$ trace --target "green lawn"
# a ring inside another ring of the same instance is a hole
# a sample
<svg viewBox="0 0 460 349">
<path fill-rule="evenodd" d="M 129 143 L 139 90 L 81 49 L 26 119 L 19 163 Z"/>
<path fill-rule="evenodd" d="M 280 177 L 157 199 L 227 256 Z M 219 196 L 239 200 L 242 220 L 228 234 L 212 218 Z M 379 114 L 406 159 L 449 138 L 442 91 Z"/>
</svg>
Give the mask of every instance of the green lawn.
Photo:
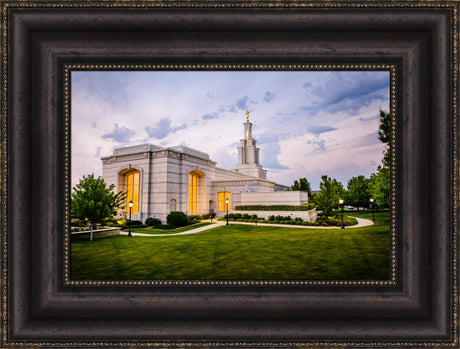
<svg viewBox="0 0 460 349">
<path fill-rule="evenodd" d="M 154 234 L 173 234 L 182 232 L 197 228 L 211 224 L 212 223 L 199 223 L 175 229 L 165 229 L 143 228 L 135 228 L 131 229 L 131 232 L 156 235 Z M 125 232 L 128 232 L 128 229 L 124 229 L 121 231 Z"/>
<path fill-rule="evenodd" d="M 376 224 L 368 227 L 340 229 L 301 229 L 297 228 L 243 225 L 222 226 L 195 234 L 163 237 L 134 237 L 118 236 L 91 241 L 72 241 L 71 279 L 261 279 L 389 279 L 389 225 L 388 212 L 375 213 Z M 350 216 L 370 218 L 370 213 L 354 213 Z"/>
</svg>

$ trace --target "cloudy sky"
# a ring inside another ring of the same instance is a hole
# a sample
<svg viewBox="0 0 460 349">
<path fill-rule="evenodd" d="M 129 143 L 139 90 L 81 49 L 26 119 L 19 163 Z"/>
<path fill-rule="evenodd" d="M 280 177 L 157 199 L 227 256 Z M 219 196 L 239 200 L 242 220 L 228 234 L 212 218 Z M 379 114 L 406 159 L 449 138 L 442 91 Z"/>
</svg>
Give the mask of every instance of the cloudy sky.
<svg viewBox="0 0 460 349">
<path fill-rule="evenodd" d="M 384 145 L 378 141 L 379 109 L 389 110 L 389 88 L 390 74 L 386 71 L 293 71 L 289 72 L 265 71 L 252 72 L 234 71 L 223 72 L 111 71 L 73 71 L 71 77 L 72 187 L 84 174 L 102 175 L 101 157 L 110 155 L 114 148 L 145 143 L 160 145 L 165 147 L 183 145 L 207 152 L 220 168 L 231 169 L 237 164 L 237 147 L 243 136 L 243 124 L 246 119 L 246 110 L 250 111 L 250 120 L 253 124 L 253 135 L 260 150 L 260 164 L 268 170 L 267 179 L 290 186 L 296 178 L 307 177 L 314 190 L 318 189 L 321 175 L 326 174 L 346 184 L 352 176 L 362 175 L 369 176 L 381 161 Z"/>
</svg>

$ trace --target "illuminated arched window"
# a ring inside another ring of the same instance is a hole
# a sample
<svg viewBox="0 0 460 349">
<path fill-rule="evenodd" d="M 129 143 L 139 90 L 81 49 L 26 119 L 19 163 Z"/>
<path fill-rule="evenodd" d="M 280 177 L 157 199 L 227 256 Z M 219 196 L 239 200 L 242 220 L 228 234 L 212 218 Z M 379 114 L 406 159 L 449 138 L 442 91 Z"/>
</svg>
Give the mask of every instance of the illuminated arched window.
<svg viewBox="0 0 460 349">
<path fill-rule="evenodd" d="M 226 199 L 228 199 L 229 203 L 229 208 L 230 206 L 230 192 L 219 192 L 218 195 L 218 211 L 226 211 L 227 209 Z"/>
<path fill-rule="evenodd" d="M 130 213 L 134 214 L 138 213 L 139 209 L 139 199 L 140 179 L 140 175 L 139 171 L 133 171 L 125 174 L 125 181 L 127 197 L 126 198 L 126 212 L 129 212 L 129 208 L 128 204 L 131 200 L 133 202 L 133 206 Z"/>
<path fill-rule="evenodd" d="M 197 212 L 198 200 L 198 176 L 197 174 L 193 172 L 189 174 L 189 212 L 191 213 L 195 213 Z"/>
</svg>

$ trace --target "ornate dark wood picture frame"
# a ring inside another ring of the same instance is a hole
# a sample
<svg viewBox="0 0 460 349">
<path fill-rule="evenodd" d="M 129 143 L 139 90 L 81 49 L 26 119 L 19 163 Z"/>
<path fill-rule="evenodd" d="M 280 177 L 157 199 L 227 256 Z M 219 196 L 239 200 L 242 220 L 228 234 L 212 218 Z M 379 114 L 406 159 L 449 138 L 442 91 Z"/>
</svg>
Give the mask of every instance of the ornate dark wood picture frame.
<svg viewBox="0 0 460 349">
<path fill-rule="evenodd" d="M 1 347 L 228 347 L 458 347 L 458 2 L 372 2 L 166 1 L 162 2 L 36 1 L 4 0 L 2 4 L 1 107 L 1 232 L 2 238 Z M 119 281 L 69 282 L 68 275 L 69 172 L 70 144 L 68 66 L 108 69 L 166 66 L 172 70 L 191 69 L 226 69 L 233 66 L 251 69 L 296 69 L 308 67 L 358 67 L 389 66 L 394 73 L 391 95 L 392 133 L 392 282 L 330 281 L 192 281 Z"/>
</svg>

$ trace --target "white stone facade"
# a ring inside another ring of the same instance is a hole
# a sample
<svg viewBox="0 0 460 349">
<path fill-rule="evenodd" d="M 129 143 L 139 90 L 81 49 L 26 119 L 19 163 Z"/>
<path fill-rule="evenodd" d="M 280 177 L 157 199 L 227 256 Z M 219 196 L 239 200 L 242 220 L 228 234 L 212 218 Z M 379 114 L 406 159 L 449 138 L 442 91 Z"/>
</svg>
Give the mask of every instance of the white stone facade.
<svg viewBox="0 0 460 349">
<path fill-rule="evenodd" d="M 256 141 L 252 139 L 251 122 L 245 122 L 245 139 L 240 142 L 242 146 L 238 147 L 239 163 L 234 170 L 228 170 L 217 167 L 217 163 L 211 160 L 208 154 L 194 149 L 182 146 L 166 148 L 154 145 L 146 144 L 115 149 L 112 155 L 102 158 L 103 166 L 103 178 L 109 185 L 114 184 L 117 191 L 126 191 L 129 186 L 126 176 L 134 172 L 139 173 L 138 195 L 133 199 L 138 201 L 138 212 L 132 214 L 132 219 L 144 221 L 148 217 L 158 217 L 164 222 L 171 211 L 181 211 L 189 215 L 202 214 L 214 212 L 219 216 L 224 216 L 227 210 L 219 210 L 219 192 L 230 192 L 229 212 L 232 212 L 237 205 L 257 204 L 266 205 L 275 204 L 298 205 L 308 203 L 308 198 L 305 193 L 289 191 L 289 187 L 277 184 L 266 179 L 266 172 L 259 163 L 259 149 L 255 147 Z M 196 182 L 195 196 L 189 194 L 191 175 L 195 176 Z M 127 213 L 124 209 L 120 214 Z"/>
<path fill-rule="evenodd" d="M 231 213 L 239 213 L 243 215 L 246 214 L 253 215 L 257 215 L 257 217 L 267 219 L 272 215 L 276 217 L 277 216 L 284 216 L 282 217 L 290 216 L 293 220 L 296 218 L 300 218 L 304 221 L 315 222 L 317 218 L 317 212 L 315 208 L 307 211 L 256 211 L 258 210 L 250 211 L 244 211 L 236 210 Z"/>
<path fill-rule="evenodd" d="M 274 192 L 245 192 L 241 193 L 241 205 L 302 205 L 308 203 L 308 195 L 306 192 L 298 191 L 276 191 Z"/>
</svg>

